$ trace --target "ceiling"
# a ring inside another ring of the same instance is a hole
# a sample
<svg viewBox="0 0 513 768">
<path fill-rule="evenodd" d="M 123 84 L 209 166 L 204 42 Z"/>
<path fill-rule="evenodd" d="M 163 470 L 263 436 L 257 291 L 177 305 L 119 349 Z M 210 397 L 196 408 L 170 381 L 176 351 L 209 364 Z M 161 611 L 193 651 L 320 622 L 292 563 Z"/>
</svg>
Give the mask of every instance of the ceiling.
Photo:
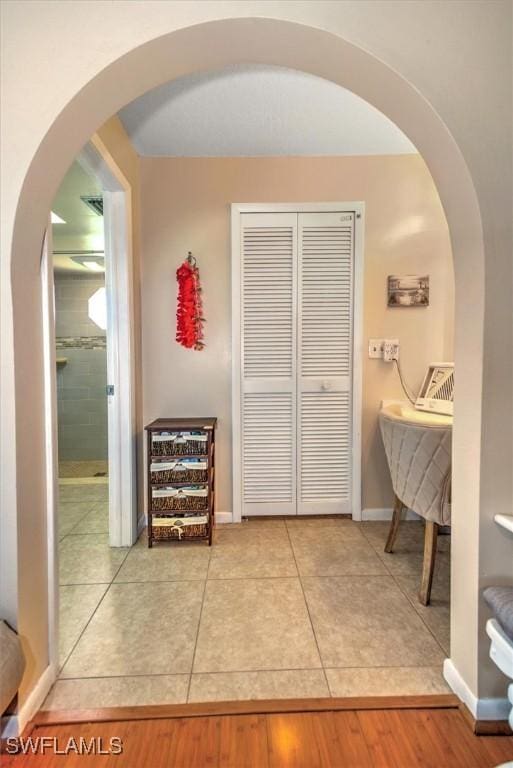
<svg viewBox="0 0 513 768">
<path fill-rule="evenodd" d="M 54 258 L 54 268 L 58 271 L 92 274 L 89 269 L 73 261 L 68 253 L 55 253 L 61 251 L 79 251 L 90 250 L 103 252 L 104 242 L 103 217 L 95 213 L 81 200 L 81 196 L 102 194 L 102 189 L 100 184 L 94 177 L 89 175 L 76 160 L 68 171 L 61 184 L 52 205 L 52 210 L 66 222 L 62 224 L 53 224 L 52 231 Z"/>
<path fill-rule="evenodd" d="M 173 81 L 148 92 L 121 110 L 119 116 L 138 153 L 143 156 L 261 156 L 410 154 L 417 152 L 416 148 L 392 122 L 376 109 L 351 92 L 330 81 L 308 74 L 280 67 L 248 65 L 212 72 L 190 75 Z"/>
</svg>

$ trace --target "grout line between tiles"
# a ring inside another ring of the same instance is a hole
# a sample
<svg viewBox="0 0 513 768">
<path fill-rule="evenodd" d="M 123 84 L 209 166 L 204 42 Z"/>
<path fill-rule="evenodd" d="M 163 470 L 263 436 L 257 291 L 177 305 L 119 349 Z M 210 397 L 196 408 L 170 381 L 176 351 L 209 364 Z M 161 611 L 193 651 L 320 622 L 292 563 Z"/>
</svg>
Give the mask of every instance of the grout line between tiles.
<svg viewBox="0 0 513 768">
<path fill-rule="evenodd" d="M 112 679 L 158 677 L 197 677 L 206 675 L 211 676 L 230 675 L 254 673 L 304 672 L 324 672 L 324 670 L 357 670 L 361 669 L 378 670 L 391 670 L 407 668 L 412 669 L 430 669 L 439 667 L 435 664 L 412 665 L 407 665 L 365 666 L 360 665 L 352 666 L 335 666 L 331 665 L 327 667 L 268 668 L 264 669 L 246 669 L 207 671 L 193 673 L 183 672 L 139 673 L 129 673 L 122 675 L 105 675 L 59 678 L 59 682 L 70 681 L 95 680 Z"/>
<path fill-rule="evenodd" d="M 433 638 L 438 646 L 441 650 L 445 657 L 449 655 L 434 632 L 424 620 L 422 614 L 418 611 L 417 607 L 407 591 L 403 589 L 401 585 L 398 581 L 398 577 L 394 573 L 388 566 L 386 561 L 382 559 L 376 548 L 372 544 L 365 534 L 364 529 L 362 530 L 363 534 L 374 550 L 387 571 L 387 574 L 393 579 L 394 583 L 401 593 L 407 600 L 424 626 Z M 451 610 L 450 601 L 449 603 L 449 611 Z M 451 558 L 451 554 L 449 551 L 449 558 Z"/>
<path fill-rule="evenodd" d="M 328 693 L 331 697 L 331 691 L 325 670 L 322 656 L 320 650 L 317 635 L 316 635 L 309 607 L 304 588 L 294 549 L 290 536 L 290 532 L 287 525 L 286 527 L 289 543 L 298 575 L 298 579 L 303 597 L 308 617 L 310 623 L 316 646 Z"/>
<path fill-rule="evenodd" d="M 221 675 L 254 672 L 306 671 L 322 669 L 329 697 L 333 695 L 331 691 L 319 647 L 318 642 L 305 593 L 302 577 L 297 564 L 296 555 L 290 534 L 297 526 L 288 527 L 285 522 L 285 528 L 298 576 L 267 576 L 239 577 L 215 579 L 209 577 L 212 554 L 210 547 L 207 567 L 202 596 L 190 673 L 153 673 L 138 675 L 115 675 L 91 677 L 65 678 L 59 677 L 59 681 L 65 681 L 94 679 L 138 677 L 147 677 L 188 676 L 188 687 L 185 701 L 189 701 L 193 675 Z M 299 582 L 302 592 L 317 648 L 321 666 L 317 668 L 308 667 L 289 670 L 278 669 L 266 670 L 229 670 L 195 673 L 193 671 L 206 592 L 207 581 L 254 580 L 265 579 L 286 579 L 297 578 Z M 127 548 L 125 555 L 110 582 L 99 582 L 103 584 L 107 584 L 107 588 L 62 666 L 61 671 L 69 661 L 76 647 L 110 588 L 113 584 L 148 583 L 169 583 L 185 581 L 200 581 L 204 579 L 178 579 L 168 580 L 127 582 L 115 581 L 122 567 L 133 548 Z M 424 621 L 422 615 L 415 608 L 413 602 L 397 581 L 396 576 L 390 570 L 386 562 L 382 560 L 376 548 L 365 534 L 365 529 L 361 529 L 362 535 L 382 564 L 388 576 L 390 576 L 401 593 L 409 602 L 444 654 L 446 653 L 437 638 Z M 350 578 L 367 577 L 363 574 L 343 574 L 335 578 L 352 577 Z M 367 667 L 371 669 L 395 669 L 393 665 L 374 667 Z M 414 668 L 435 667 L 439 665 L 427 664 L 414 666 Z M 362 666 L 354 667 L 328 667 L 335 669 L 358 669 Z M 73 534 L 66 535 L 95 535 L 93 534 Z M 88 583 L 88 587 L 96 583 Z M 315 574 L 318 579 L 323 577 Z M 328 574 L 325 578 L 332 578 Z M 380 575 L 374 574 L 375 578 Z"/>
<path fill-rule="evenodd" d="M 205 598 L 206 589 L 208 577 L 211 561 L 211 547 L 209 547 L 209 558 L 204 583 L 201 603 L 195 640 L 188 686 L 186 696 L 186 702 L 190 701 L 189 700 L 190 691 L 195 660 L 199 634 Z"/>
<path fill-rule="evenodd" d="M 125 561 L 130 549 L 128 548 L 118 568 L 109 582 L 102 582 L 107 584 L 107 588 L 95 608 L 79 635 L 71 650 L 67 656 L 63 664 L 59 668 L 59 675 L 57 679 L 60 679 L 60 674 L 70 659 L 84 633 L 91 622 L 99 607 L 101 605 L 110 589 L 120 569 Z M 59 605 L 60 603 L 60 586 L 72 586 L 70 585 L 59 585 Z"/>
</svg>

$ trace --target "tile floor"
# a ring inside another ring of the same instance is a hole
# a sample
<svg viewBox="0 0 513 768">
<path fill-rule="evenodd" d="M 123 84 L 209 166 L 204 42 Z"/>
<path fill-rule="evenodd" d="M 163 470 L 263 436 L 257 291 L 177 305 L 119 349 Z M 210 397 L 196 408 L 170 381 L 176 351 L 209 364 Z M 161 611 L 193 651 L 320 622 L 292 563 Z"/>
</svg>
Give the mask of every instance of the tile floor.
<svg viewBox="0 0 513 768">
<path fill-rule="evenodd" d="M 96 476 L 108 476 L 108 460 L 87 460 L 85 461 L 59 461 L 59 478 L 88 478 Z"/>
<path fill-rule="evenodd" d="M 144 536 L 130 549 L 109 549 L 108 541 L 107 483 L 61 484 L 60 534 L 61 614 L 60 644 L 61 674 L 42 708 L 52 709 L 241 699 L 439 693 L 448 692 L 441 673 L 442 662 L 449 652 L 449 536 L 441 536 L 431 607 L 422 607 L 416 599 L 423 548 L 423 523 L 403 522 L 394 555 L 382 552 L 389 523 L 357 523 L 342 519 L 254 520 L 237 525 L 218 526 L 213 546 L 174 543 L 147 548 Z"/>
</svg>

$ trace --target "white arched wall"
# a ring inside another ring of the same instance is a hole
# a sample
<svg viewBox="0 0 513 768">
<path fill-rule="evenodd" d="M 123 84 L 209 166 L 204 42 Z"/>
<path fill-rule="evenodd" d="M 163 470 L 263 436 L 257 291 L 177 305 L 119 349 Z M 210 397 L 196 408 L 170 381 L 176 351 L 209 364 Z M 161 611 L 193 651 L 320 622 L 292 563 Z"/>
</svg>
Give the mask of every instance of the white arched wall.
<svg viewBox="0 0 513 768">
<path fill-rule="evenodd" d="M 492 511 L 480 502 L 484 469 L 493 472 L 482 446 L 482 396 L 485 319 L 485 256 L 480 210 L 474 184 L 460 150 L 438 114 L 414 86 L 375 57 L 337 35 L 309 26 L 276 19 L 243 18 L 220 20 L 176 30 L 134 46 L 91 78 L 54 118 L 32 159 L 19 194 L 14 196 L 11 219 L 8 210 L 4 244 L 11 256 L 11 290 L 1 305 L 4 314 L 3 349 L 3 454 L 6 460 L 2 490 L 3 507 L 18 524 L 3 530 L 2 557 L 8 551 L 12 587 L 4 604 L 23 637 L 30 663 L 22 691 L 22 703 L 43 672 L 48 660 L 44 460 L 43 370 L 40 308 L 39 252 L 50 204 L 68 165 L 93 132 L 110 116 L 145 91 L 180 75 L 243 62 L 266 63 L 299 69 L 333 81 L 357 93 L 393 120 L 418 147 L 433 175 L 447 217 L 454 256 L 456 297 L 455 339 L 457 379 L 454 446 L 451 660 L 472 706 L 474 697 L 499 697 L 505 694 L 491 664 L 478 672 L 487 647 L 479 599 L 480 588 L 493 576 L 506 577 L 507 550 L 496 540 L 492 558 L 490 544 Z M 9 457 L 15 444 L 15 462 Z"/>
</svg>

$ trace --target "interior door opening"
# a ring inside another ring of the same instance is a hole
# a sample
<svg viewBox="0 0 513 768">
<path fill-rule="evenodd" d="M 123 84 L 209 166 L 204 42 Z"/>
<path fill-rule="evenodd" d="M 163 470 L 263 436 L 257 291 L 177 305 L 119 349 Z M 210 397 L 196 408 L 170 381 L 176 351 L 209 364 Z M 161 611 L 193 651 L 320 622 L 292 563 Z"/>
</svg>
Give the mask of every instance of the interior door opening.
<svg viewBox="0 0 513 768">
<path fill-rule="evenodd" d="M 234 522 L 243 516 L 349 514 L 360 520 L 360 402 L 361 378 L 360 335 L 361 249 L 363 204 L 337 203 L 278 206 L 232 206 L 233 262 Z"/>
<path fill-rule="evenodd" d="M 80 622 L 99 583 L 109 583 L 127 550 L 117 548 L 133 545 L 137 537 L 134 391 L 132 361 L 132 324 L 131 253 L 127 189 L 92 143 L 83 150 L 64 179 L 52 206 L 51 225 L 47 231 L 42 262 L 45 351 L 45 380 L 48 446 L 47 461 L 48 493 L 48 560 L 51 664 L 55 678 L 64 667 L 83 628 Z"/>
</svg>

